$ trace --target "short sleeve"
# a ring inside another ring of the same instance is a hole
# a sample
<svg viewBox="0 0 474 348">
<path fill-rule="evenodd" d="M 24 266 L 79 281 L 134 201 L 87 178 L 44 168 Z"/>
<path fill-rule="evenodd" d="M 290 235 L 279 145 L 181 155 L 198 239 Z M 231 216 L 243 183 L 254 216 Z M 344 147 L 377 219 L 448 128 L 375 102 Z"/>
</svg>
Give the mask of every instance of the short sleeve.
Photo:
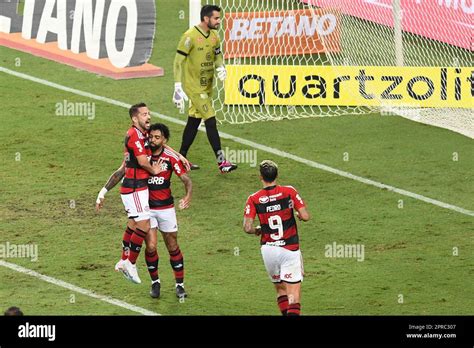
<svg viewBox="0 0 474 348">
<path fill-rule="evenodd" d="M 244 217 L 254 219 L 256 215 L 256 209 L 254 204 L 251 199 L 251 197 L 250 195 L 246 203 L 246 205 L 244 211 Z"/>
<path fill-rule="evenodd" d="M 147 155 L 145 148 L 145 146 L 144 141 L 139 139 L 135 132 L 128 138 L 127 147 L 128 149 L 132 150 L 135 157 L 141 156 L 143 155 Z"/>
<path fill-rule="evenodd" d="M 186 170 L 184 166 L 181 161 L 171 157 L 171 163 L 173 167 L 173 170 L 176 175 L 180 177 L 186 173 Z"/>
<path fill-rule="evenodd" d="M 191 36 L 187 33 L 185 33 L 181 38 L 179 43 L 178 46 L 177 51 L 178 53 L 183 55 L 186 56 L 189 54 L 193 47 L 193 44 Z"/>
<path fill-rule="evenodd" d="M 296 209 L 300 209 L 305 207 L 305 204 L 302 198 L 298 192 L 293 188 L 291 187 L 290 195 L 294 205 L 295 210 Z"/>
</svg>

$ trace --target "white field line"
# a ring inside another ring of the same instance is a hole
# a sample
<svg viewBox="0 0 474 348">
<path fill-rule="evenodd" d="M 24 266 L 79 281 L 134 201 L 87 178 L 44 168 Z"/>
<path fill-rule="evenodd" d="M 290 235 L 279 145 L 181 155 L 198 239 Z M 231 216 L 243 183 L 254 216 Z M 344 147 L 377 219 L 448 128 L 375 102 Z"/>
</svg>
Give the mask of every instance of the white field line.
<svg viewBox="0 0 474 348">
<path fill-rule="evenodd" d="M 154 316 L 160 315 L 160 314 L 125 302 L 120 300 L 115 299 L 111 297 L 98 294 L 92 291 L 84 289 L 69 283 L 56 279 L 52 277 L 41 274 L 37 272 L 12 263 L 0 260 L 0 266 L 2 266 L 10 269 L 39 279 L 44 281 L 80 294 L 91 297 L 122 308 L 145 315 Z"/>
<path fill-rule="evenodd" d="M 474 216 L 474 211 L 466 209 L 421 195 L 402 189 L 401 189 L 359 176 L 306 159 L 281 150 L 264 145 L 226 133 L 220 132 L 221 137 L 262 151 L 293 160 L 297 162 L 353 180 L 403 195 L 412 198 L 466 215 Z M 114 105 L 126 108 L 130 108 L 131 105 L 120 101 L 86 92 L 68 87 L 42 79 L 18 72 L 2 67 L 0 67 L 0 71 L 10 75 L 41 84 L 64 91 L 68 92 Z M 151 112 L 152 115 L 160 118 L 169 122 L 185 126 L 187 122 L 155 112 Z M 201 126 L 199 130 L 205 132 Z"/>
</svg>

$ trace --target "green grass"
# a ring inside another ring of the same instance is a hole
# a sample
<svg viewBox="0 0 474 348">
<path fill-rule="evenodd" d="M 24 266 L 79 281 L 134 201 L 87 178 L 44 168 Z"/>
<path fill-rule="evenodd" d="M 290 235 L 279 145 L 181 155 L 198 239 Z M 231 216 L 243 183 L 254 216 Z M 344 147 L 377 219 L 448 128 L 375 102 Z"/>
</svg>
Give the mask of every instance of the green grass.
<svg viewBox="0 0 474 348">
<path fill-rule="evenodd" d="M 96 118 L 55 116 L 55 104 L 64 100 L 71 102 L 95 102 L 85 98 L 10 76 L 2 73 L 0 123 L 2 129 L 0 204 L 0 243 L 38 244 L 40 260 L 12 259 L 6 260 L 39 272 L 165 315 L 278 315 L 273 288 L 265 273 L 257 238 L 245 235 L 241 229 L 243 206 L 248 195 L 260 188 L 256 169 L 242 163 L 236 173 L 224 176 L 218 174 L 206 136 L 199 133 L 189 157 L 203 168 L 191 174 L 194 185 L 192 208 L 178 212 L 180 246 L 185 256 L 187 300 L 180 304 L 174 295 L 172 274 L 163 242 L 159 239 L 162 298 L 155 301 L 148 296 L 149 285 L 142 255 L 139 262 L 143 285 L 133 285 L 114 272 L 113 267 L 120 254 L 121 238 L 126 219 L 117 189 L 107 194 L 104 212 L 95 214 L 94 204 L 97 193 L 122 158 L 122 140 L 130 122 L 125 109 L 96 101 Z M 412 314 L 472 314 L 474 309 L 473 260 L 472 217 L 327 173 L 296 162 L 258 151 L 258 161 L 269 157 L 280 163 L 280 183 L 294 185 L 306 201 L 313 220 L 300 226 L 301 246 L 304 255 L 306 276 L 302 286 L 303 313 L 309 315 Z M 474 169 L 474 150 L 472 140 L 446 130 L 427 126 L 399 118 L 370 115 L 219 126 L 223 131 L 353 173 L 468 209 L 474 210 L 474 189 L 471 176 Z M 154 111 L 184 120 L 170 102 L 172 91 L 172 62 L 178 37 L 187 25 L 187 20 L 178 20 L 179 10 L 186 8 L 183 0 L 172 2 L 158 1 L 158 28 L 152 63 L 164 67 L 166 75 L 161 78 L 113 81 L 0 46 L 0 65 L 71 87 L 130 103 L 145 100 Z M 75 303 L 70 303 L 70 291 L 0 267 L 0 309 L 16 304 L 28 314 L 113 315 L 136 313 L 78 294 Z M 334 242 L 365 245 L 365 260 L 325 258 L 325 245 Z M 170 122 L 172 147 L 179 148 L 183 128 Z M 236 150 L 249 148 L 230 141 L 223 141 L 223 146 Z M 183 196 L 182 184 L 174 179 L 174 196 Z M 453 151 L 459 155 L 459 161 L 452 161 Z M 459 248 L 459 256 L 453 256 L 453 247 Z M 20 58 L 22 66 L 15 66 L 15 58 Z M 405 202 L 402 210 L 398 208 L 400 198 Z M 349 154 L 349 161 L 343 161 L 344 152 Z M 397 303 L 401 293 L 405 303 Z"/>
</svg>

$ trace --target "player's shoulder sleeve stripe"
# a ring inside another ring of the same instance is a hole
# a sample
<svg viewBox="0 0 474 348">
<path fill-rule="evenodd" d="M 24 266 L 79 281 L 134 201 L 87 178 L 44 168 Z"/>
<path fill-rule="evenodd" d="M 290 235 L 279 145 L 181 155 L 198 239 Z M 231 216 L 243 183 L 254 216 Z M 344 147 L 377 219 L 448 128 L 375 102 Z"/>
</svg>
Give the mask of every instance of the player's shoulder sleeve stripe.
<svg viewBox="0 0 474 348">
<path fill-rule="evenodd" d="M 188 54 L 180 50 L 177 50 L 177 53 L 182 55 L 186 57 L 188 56 Z"/>
<path fill-rule="evenodd" d="M 166 148 L 164 150 L 164 154 L 168 155 L 168 156 L 173 158 L 177 161 L 179 161 L 179 157 L 174 153 Z"/>
</svg>

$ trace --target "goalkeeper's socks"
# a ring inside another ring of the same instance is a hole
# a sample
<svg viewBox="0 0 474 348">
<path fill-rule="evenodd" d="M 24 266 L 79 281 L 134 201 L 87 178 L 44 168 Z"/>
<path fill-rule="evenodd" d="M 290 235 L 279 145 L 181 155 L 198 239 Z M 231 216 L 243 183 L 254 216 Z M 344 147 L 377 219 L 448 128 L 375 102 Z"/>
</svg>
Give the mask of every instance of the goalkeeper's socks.
<svg viewBox="0 0 474 348">
<path fill-rule="evenodd" d="M 135 264 L 141 249 L 144 240 L 147 233 L 138 228 L 136 228 L 130 239 L 130 251 L 128 259 L 129 259 L 132 264 Z"/>
<path fill-rule="evenodd" d="M 170 256 L 170 263 L 174 273 L 175 277 L 176 283 L 183 283 L 184 279 L 184 259 L 179 247 L 176 250 L 169 252 Z"/>
<path fill-rule="evenodd" d="M 179 152 L 185 157 L 186 157 L 187 153 L 193 142 L 197 134 L 199 125 L 200 125 L 201 121 L 202 120 L 194 117 L 188 117 L 187 123 L 185 128 L 183 132 L 182 140 L 182 144 Z"/>
<path fill-rule="evenodd" d="M 134 231 L 127 226 L 127 227 L 123 235 L 123 239 L 122 244 L 123 244 L 121 260 L 126 260 L 128 257 L 129 252 L 130 248 L 130 240 L 132 235 Z"/>
<path fill-rule="evenodd" d="M 291 303 L 293 304 L 289 304 L 287 314 L 287 316 L 300 316 L 301 307 L 300 303 Z"/>
<path fill-rule="evenodd" d="M 148 271 L 150 275 L 152 281 L 157 281 L 159 278 L 158 272 L 159 256 L 156 250 L 154 250 L 151 252 L 145 251 L 145 258 L 147 266 Z"/>
<path fill-rule="evenodd" d="M 288 299 L 287 295 L 281 295 L 283 296 L 279 296 L 277 299 L 278 306 L 283 316 L 285 316 L 287 315 L 288 305 Z"/>
<path fill-rule="evenodd" d="M 221 147 L 221 143 L 219 133 L 217 128 L 217 124 L 215 116 L 205 121 L 206 132 L 208 139 L 209 142 L 214 152 L 216 157 L 219 164 L 225 161 Z"/>
</svg>

